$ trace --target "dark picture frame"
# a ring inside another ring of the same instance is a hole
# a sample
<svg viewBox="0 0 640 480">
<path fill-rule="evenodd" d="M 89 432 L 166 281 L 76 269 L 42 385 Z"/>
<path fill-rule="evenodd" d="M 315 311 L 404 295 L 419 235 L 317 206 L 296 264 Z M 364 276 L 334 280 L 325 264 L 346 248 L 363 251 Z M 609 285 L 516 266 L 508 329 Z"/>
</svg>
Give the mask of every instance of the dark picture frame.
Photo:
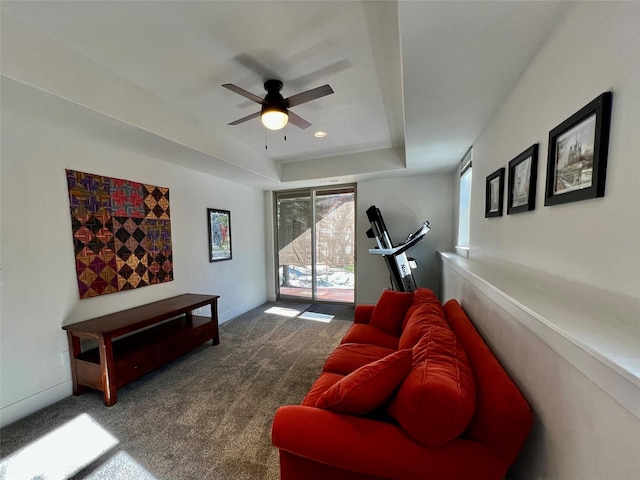
<svg viewBox="0 0 640 480">
<path fill-rule="evenodd" d="M 535 210 L 535 204 L 538 161 L 538 154 L 539 144 L 536 143 L 521 153 L 508 163 L 508 187 L 507 214 L 515 214 Z"/>
<path fill-rule="evenodd" d="M 599 96 L 552 130 L 549 135 L 545 199 L 545 206 L 560 204 L 604 196 L 611 116 L 612 92 L 605 92 Z"/>
<path fill-rule="evenodd" d="M 503 212 L 504 190 L 504 184 L 505 168 L 503 167 L 486 177 L 486 186 L 485 209 L 485 218 L 496 217 L 502 216 Z"/>
<path fill-rule="evenodd" d="M 230 211 L 218 209 L 207 208 L 208 223 L 209 251 L 209 261 L 213 262 L 233 259 L 232 258 L 231 227 Z"/>
</svg>

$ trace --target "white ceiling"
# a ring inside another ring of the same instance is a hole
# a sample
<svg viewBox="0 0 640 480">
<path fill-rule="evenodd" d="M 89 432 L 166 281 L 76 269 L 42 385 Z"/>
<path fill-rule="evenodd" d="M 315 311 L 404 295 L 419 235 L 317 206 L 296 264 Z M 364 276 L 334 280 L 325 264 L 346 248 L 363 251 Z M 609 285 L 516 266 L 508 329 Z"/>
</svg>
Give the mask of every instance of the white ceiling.
<svg viewBox="0 0 640 480">
<path fill-rule="evenodd" d="M 339 181 L 452 170 L 467 149 L 472 145 L 569 7 L 568 2 L 286 1 L 236 1 L 137 1 L 2 2 L 2 49 L 3 103 L 46 101 L 59 121 L 165 160 L 268 190 Z M 284 98 L 328 83 L 336 93 L 291 109 L 313 125 L 305 131 L 289 124 L 284 141 L 282 132 L 265 132 L 257 118 L 235 127 L 226 124 L 257 111 L 260 106 L 220 86 L 229 82 L 262 97 L 264 79 L 274 77 L 284 81 Z M 319 129 L 329 132 L 325 139 L 314 138 L 313 133 Z"/>
</svg>

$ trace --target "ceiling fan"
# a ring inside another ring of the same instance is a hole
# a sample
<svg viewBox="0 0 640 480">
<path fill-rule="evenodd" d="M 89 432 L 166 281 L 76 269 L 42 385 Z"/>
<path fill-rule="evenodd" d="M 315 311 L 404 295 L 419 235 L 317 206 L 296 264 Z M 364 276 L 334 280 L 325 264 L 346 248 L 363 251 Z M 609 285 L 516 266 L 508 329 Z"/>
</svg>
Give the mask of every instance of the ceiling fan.
<svg viewBox="0 0 640 480">
<path fill-rule="evenodd" d="M 290 108 L 316 99 L 334 93 L 331 87 L 327 84 L 289 97 L 284 99 L 280 93 L 283 85 L 282 81 L 275 79 L 269 79 L 264 82 L 264 87 L 267 93 L 264 99 L 230 83 L 224 84 L 222 86 L 255 102 L 262 105 L 261 111 L 247 116 L 227 124 L 230 125 L 236 125 L 245 122 L 254 118 L 260 117 L 262 122 L 265 127 L 271 130 L 280 130 L 289 122 L 302 129 L 308 128 L 311 124 L 288 109 Z"/>
</svg>

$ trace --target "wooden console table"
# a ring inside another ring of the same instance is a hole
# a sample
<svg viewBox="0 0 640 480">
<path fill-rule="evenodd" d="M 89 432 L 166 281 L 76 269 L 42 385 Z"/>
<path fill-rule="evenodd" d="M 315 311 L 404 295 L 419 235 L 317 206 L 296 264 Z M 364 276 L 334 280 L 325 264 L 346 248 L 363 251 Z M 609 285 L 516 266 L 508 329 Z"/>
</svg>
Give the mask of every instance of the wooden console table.
<svg viewBox="0 0 640 480">
<path fill-rule="evenodd" d="M 219 344 L 217 305 L 218 295 L 183 294 L 178 296 L 61 327 L 67 332 L 71 362 L 74 395 L 80 395 L 89 387 L 103 392 L 105 405 L 111 406 L 117 402 L 116 390 L 126 384 L 184 354 L 209 340 L 215 345 Z M 98 347 L 82 352 L 80 338 L 93 339 L 98 342 Z M 191 311 L 207 305 L 211 305 L 211 317 L 194 316 Z M 125 338 L 115 339 L 128 334 Z"/>
</svg>

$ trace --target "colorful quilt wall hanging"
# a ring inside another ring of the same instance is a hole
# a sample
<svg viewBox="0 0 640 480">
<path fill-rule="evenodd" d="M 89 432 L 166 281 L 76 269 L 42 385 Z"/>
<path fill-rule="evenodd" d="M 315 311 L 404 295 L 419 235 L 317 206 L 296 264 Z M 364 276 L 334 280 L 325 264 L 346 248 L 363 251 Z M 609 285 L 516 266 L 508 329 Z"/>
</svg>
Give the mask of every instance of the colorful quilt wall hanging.
<svg viewBox="0 0 640 480">
<path fill-rule="evenodd" d="M 80 172 L 66 169 L 79 295 L 81 299 L 172 281 L 173 277 L 173 267 L 169 199 L 169 189 L 141 183 Z"/>
</svg>

